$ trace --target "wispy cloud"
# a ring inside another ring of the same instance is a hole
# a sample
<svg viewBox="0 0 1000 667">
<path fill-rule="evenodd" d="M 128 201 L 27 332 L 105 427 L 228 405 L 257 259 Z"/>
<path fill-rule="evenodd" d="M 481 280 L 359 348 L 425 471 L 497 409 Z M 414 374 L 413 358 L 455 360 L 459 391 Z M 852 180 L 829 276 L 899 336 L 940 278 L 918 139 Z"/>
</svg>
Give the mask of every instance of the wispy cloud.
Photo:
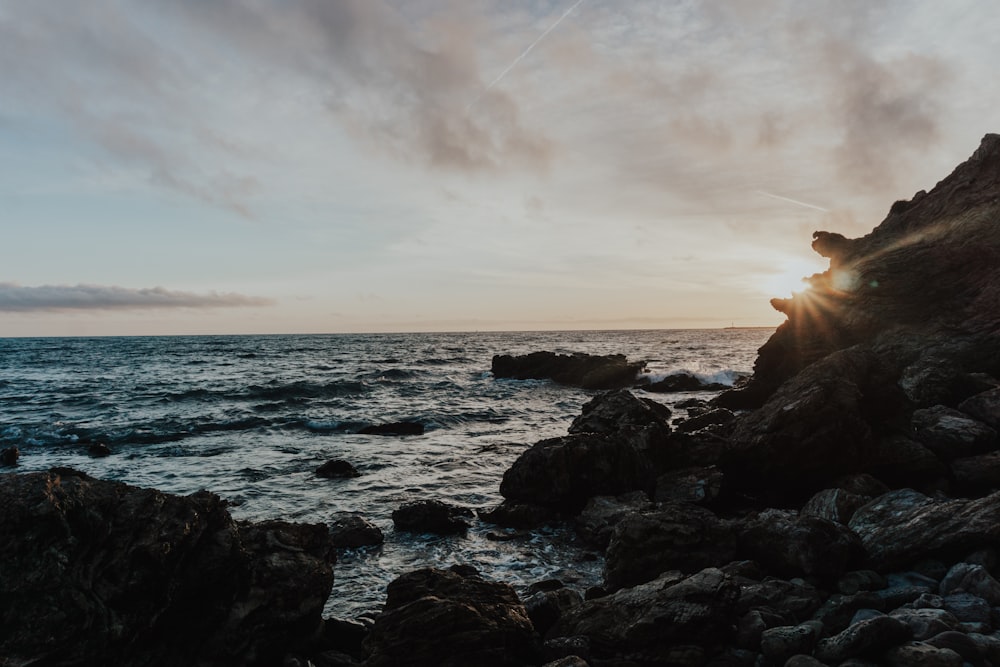
<svg viewBox="0 0 1000 667">
<path fill-rule="evenodd" d="M 147 288 L 129 288 L 117 286 L 85 285 L 58 285 L 24 286 L 14 283 L 0 283 L 0 312 L 88 311 L 95 310 L 132 310 L 186 308 L 208 309 L 212 308 L 251 307 L 267 306 L 274 303 L 269 299 L 232 293 L 214 293 L 200 294 L 168 290 L 161 287 Z"/>
</svg>

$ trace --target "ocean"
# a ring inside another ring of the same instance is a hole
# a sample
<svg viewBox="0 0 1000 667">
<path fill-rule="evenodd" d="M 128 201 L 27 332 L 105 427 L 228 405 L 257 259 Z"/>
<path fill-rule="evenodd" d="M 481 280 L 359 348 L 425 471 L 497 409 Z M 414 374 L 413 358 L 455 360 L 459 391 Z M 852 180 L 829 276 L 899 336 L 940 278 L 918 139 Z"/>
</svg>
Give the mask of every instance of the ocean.
<svg viewBox="0 0 1000 667">
<path fill-rule="evenodd" d="M 708 381 L 728 383 L 751 370 L 757 351 L 772 329 L 717 329 L 707 330 L 576 331 L 565 332 L 65 338 L 0 338 L 0 448 L 20 448 L 20 473 L 66 465 L 98 477 L 185 495 L 205 488 L 227 499 L 236 519 L 273 519 L 327 523 L 340 514 L 357 513 L 376 523 L 385 534 L 385 544 L 339 553 L 327 614 L 346 618 L 379 610 L 387 583 L 404 572 L 421 567 L 466 563 L 523 591 L 532 582 L 555 577 L 582 590 L 601 581 L 602 555 L 580 543 L 567 526 L 517 533 L 477 521 L 466 536 L 437 537 L 393 531 L 391 512 L 407 500 L 437 499 L 474 509 L 498 504 L 501 476 L 520 453 L 540 439 L 563 435 L 583 404 L 597 393 L 541 381 L 494 379 L 490 372 L 491 356 L 547 350 L 562 353 L 620 354 L 646 362 L 652 380 L 686 370 Z M 425 425 L 425 435 L 400 437 L 356 434 L 362 426 L 414 420 Z M 349 460 L 362 474 L 355 479 L 317 478 L 315 468 L 331 459 Z M 713 393 L 641 394 L 669 405 L 688 397 L 712 397 Z M 112 455 L 93 459 L 87 452 L 91 443 L 106 443 Z"/>
</svg>

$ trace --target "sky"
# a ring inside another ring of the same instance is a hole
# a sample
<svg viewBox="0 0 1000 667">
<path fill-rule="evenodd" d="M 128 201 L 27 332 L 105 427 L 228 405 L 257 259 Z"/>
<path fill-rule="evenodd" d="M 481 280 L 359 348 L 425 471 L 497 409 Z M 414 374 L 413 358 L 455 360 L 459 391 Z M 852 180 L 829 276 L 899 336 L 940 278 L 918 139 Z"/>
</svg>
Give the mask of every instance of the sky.
<svg viewBox="0 0 1000 667">
<path fill-rule="evenodd" d="M 815 229 L 863 236 L 884 218 L 892 202 L 930 188 L 973 152 L 984 134 L 1000 131 L 1000 4 L 992 0 L 190 0 L 0 1 L 0 336 L 31 336 L 666 328 L 776 325 L 784 319 L 767 302 L 800 287 L 799 278 L 827 267 L 809 248 Z"/>
</svg>

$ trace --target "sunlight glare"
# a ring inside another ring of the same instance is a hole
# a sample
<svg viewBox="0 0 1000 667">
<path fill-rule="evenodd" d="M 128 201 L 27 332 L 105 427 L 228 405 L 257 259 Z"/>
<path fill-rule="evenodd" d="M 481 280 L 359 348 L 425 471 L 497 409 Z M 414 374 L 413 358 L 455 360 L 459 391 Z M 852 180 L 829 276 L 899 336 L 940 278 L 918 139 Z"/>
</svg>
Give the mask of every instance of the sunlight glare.
<svg viewBox="0 0 1000 667">
<path fill-rule="evenodd" d="M 796 257 L 783 259 L 774 267 L 773 271 L 764 276 L 760 284 L 763 290 L 768 296 L 777 297 L 787 297 L 793 294 L 808 291 L 810 287 L 805 279 L 814 274 L 824 272 L 828 267 L 828 261 L 820 257 L 806 259 Z"/>
</svg>

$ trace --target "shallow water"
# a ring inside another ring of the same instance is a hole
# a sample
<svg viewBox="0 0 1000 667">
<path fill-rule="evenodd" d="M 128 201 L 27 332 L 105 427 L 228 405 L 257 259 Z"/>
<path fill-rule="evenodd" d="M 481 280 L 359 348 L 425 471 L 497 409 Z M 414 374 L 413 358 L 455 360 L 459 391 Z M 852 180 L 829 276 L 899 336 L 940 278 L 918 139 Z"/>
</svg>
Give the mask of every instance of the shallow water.
<svg viewBox="0 0 1000 667">
<path fill-rule="evenodd" d="M 520 588 L 540 579 L 556 576 L 581 588 L 600 582 L 601 556 L 577 543 L 570 530 L 546 529 L 499 542 L 489 537 L 511 532 L 476 521 L 467 536 L 446 538 L 393 532 L 390 512 L 404 502 L 431 497 L 474 508 L 496 505 L 501 475 L 524 449 L 542 438 L 560 436 L 593 393 L 547 382 L 494 379 L 489 371 L 493 354 L 522 354 L 539 350 L 626 354 L 630 360 L 646 360 L 651 379 L 686 370 L 713 381 L 728 381 L 751 370 L 756 351 L 772 331 L 763 329 L 718 330 L 93 338 L 0 339 L 0 448 L 15 445 L 22 449 L 20 472 L 70 465 L 94 476 L 184 494 L 207 488 L 230 501 L 236 518 L 274 518 L 327 523 L 339 513 L 356 512 L 374 521 L 386 535 L 385 545 L 340 554 L 327 614 L 350 616 L 379 608 L 386 584 L 404 571 L 422 566 L 468 563 Z M 360 426 L 407 420 L 423 422 L 427 432 L 420 436 L 390 437 L 354 434 Z M 356 479 L 317 479 L 315 468 L 334 457 L 350 461 L 363 474 Z M 108 443 L 114 454 L 101 460 L 89 457 L 86 446 L 94 441 Z M 644 394 L 669 405 L 693 394 Z"/>
</svg>

